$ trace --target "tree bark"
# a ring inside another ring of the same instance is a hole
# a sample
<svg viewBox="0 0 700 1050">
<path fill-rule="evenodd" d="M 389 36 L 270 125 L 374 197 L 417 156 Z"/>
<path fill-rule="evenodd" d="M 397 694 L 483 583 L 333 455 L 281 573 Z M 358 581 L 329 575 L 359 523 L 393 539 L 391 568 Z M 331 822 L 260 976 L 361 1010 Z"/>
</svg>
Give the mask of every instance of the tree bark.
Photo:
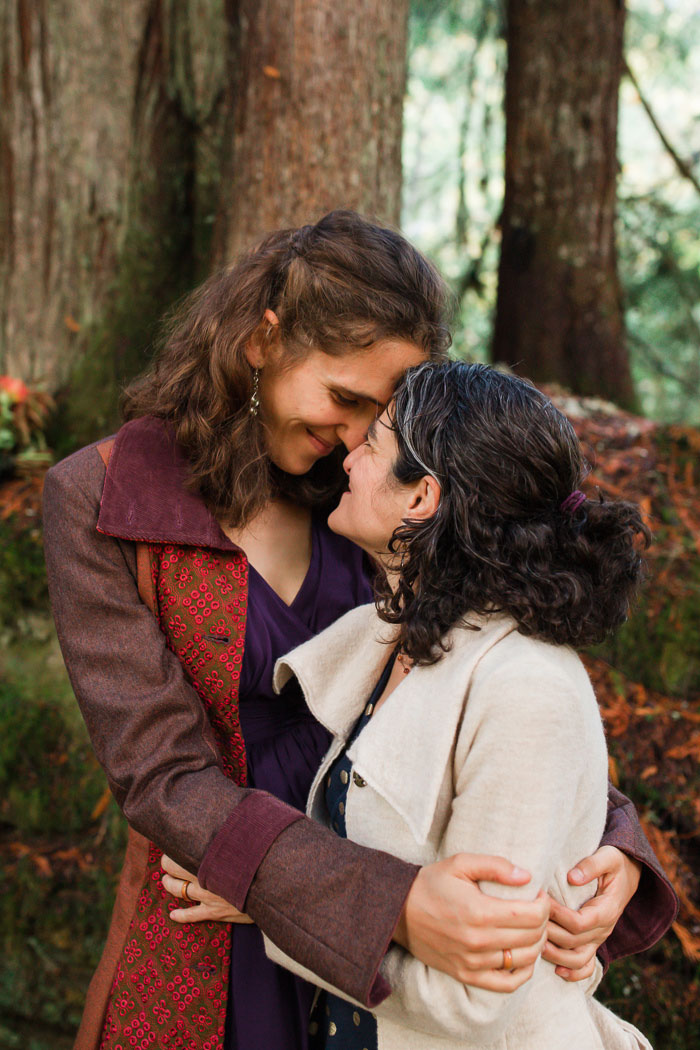
<svg viewBox="0 0 700 1050">
<path fill-rule="evenodd" d="M 211 166 L 205 158 L 215 151 L 208 138 L 218 136 L 225 75 L 223 0 L 126 0 L 116 6 L 112 0 L 76 4 L 61 0 L 0 0 L 0 81 L 2 93 L 0 133 L 0 369 L 55 390 L 70 381 L 78 415 L 84 408 L 93 416 L 108 387 L 111 406 L 117 384 L 142 368 L 157 317 L 196 279 L 202 251 L 208 255 L 212 221 Z M 201 207 L 196 199 L 197 166 L 201 162 L 203 189 Z"/>
<path fill-rule="evenodd" d="M 620 0 L 595 0 L 573 6 L 565 0 L 508 0 L 508 67 L 506 81 L 506 157 L 502 239 L 493 356 L 537 381 L 558 381 L 580 394 L 599 394 L 629 407 L 635 401 L 627 354 L 615 243 L 616 151 L 619 83 L 623 65 L 624 3 Z"/>
<path fill-rule="evenodd" d="M 396 224 L 400 209 L 402 112 L 405 86 L 408 0 L 360 0 L 346 4 L 331 0 L 227 0 L 231 37 L 241 42 L 236 68 L 231 70 L 231 119 L 225 144 L 224 175 L 218 215 L 214 254 L 217 264 L 228 261 L 267 230 L 312 222 L 334 207 L 348 207 Z"/>
<path fill-rule="evenodd" d="M 0 73 L 3 85 L 0 121 L 0 368 L 32 381 L 45 380 L 52 388 L 64 380 L 80 340 L 80 332 L 99 310 L 114 272 L 121 221 L 124 183 L 129 163 L 129 135 L 134 67 L 145 0 L 127 0 L 116 9 L 108 0 L 76 5 L 62 0 L 0 0 Z"/>
</svg>

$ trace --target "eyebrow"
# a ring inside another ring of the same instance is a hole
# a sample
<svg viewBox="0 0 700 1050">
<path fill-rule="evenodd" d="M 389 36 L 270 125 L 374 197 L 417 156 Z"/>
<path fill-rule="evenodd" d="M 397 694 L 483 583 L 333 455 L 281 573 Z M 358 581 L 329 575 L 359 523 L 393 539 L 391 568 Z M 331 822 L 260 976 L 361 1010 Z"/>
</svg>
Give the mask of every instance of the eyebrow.
<svg viewBox="0 0 700 1050">
<path fill-rule="evenodd" d="M 376 442 L 376 432 L 378 417 L 376 417 L 370 424 L 367 430 L 366 434 L 366 438 L 369 442 L 374 443 Z"/>
</svg>

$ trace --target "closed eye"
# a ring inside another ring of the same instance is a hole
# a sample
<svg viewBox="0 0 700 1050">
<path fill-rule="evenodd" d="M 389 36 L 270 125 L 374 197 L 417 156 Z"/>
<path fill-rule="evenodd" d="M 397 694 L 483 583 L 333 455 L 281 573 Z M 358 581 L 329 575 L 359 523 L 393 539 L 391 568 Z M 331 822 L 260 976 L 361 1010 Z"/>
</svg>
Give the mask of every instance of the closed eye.
<svg viewBox="0 0 700 1050">
<path fill-rule="evenodd" d="M 357 406 L 359 403 L 357 399 L 347 397 L 337 391 L 333 391 L 333 396 L 337 403 L 346 406 Z"/>
</svg>

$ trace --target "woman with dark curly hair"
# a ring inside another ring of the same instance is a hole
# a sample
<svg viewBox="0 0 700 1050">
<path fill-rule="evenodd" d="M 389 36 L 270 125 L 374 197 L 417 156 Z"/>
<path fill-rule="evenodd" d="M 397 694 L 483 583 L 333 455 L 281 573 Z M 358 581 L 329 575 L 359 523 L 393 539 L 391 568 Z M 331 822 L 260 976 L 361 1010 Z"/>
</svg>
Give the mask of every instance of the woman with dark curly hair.
<svg viewBox="0 0 700 1050">
<path fill-rule="evenodd" d="M 311 710 L 335 738 L 311 789 L 308 812 L 341 835 L 423 865 L 462 849 L 506 854 L 534 874 L 530 885 L 518 888 L 486 884 L 487 892 L 512 899 L 532 897 L 541 889 L 572 909 L 582 906 L 592 890 L 568 885 L 567 872 L 576 857 L 594 848 L 606 820 L 607 756 L 600 716 L 588 676 L 573 648 L 597 642 L 624 621 L 642 574 L 642 552 L 651 538 L 636 505 L 587 498 L 580 490 L 586 467 L 572 426 L 550 401 L 526 381 L 477 364 L 421 365 L 408 371 L 387 411 L 370 428 L 366 442 L 344 460 L 349 486 L 328 524 L 381 562 L 386 574 L 375 604 L 357 609 L 277 663 L 275 685 L 298 680 Z M 370 1014 L 327 986 L 312 1018 L 317 1048 L 347 1050 L 483 1050 L 594 1050 L 650 1047 L 645 1037 L 591 998 L 602 972 L 599 963 L 587 982 L 562 983 L 552 964 L 540 958 L 530 981 L 510 995 L 468 987 L 421 963 L 396 944 L 381 965 L 394 993 Z M 290 964 L 274 945 L 267 944 L 272 958 Z M 512 967 L 512 952 L 505 948 L 502 966 Z"/>
</svg>

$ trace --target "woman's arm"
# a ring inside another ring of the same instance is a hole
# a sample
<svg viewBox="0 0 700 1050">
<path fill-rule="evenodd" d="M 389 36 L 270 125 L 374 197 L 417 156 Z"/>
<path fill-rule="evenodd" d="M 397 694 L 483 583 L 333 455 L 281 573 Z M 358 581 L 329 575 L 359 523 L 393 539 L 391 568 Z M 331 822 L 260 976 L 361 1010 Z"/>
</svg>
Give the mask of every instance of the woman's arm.
<svg viewBox="0 0 700 1050">
<path fill-rule="evenodd" d="M 613 785 L 608 786 L 608 818 L 600 849 L 591 857 L 581 860 L 569 874 L 570 884 L 581 886 L 598 879 L 597 894 L 577 913 L 553 901 L 544 957 L 555 964 L 559 975 L 573 981 L 585 978 L 592 972 L 596 950 L 605 968 L 616 958 L 642 951 L 654 944 L 667 931 L 677 914 L 678 899 L 642 829 L 634 804 Z"/>
<path fill-rule="evenodd" d="M 475 879 L 486 876 L 493 865 L 427 873 L 386 854 L 340 840 L 268 794 L 241 788 L 225 777 L 203 707 L 150 613 L 137 596 L 135 546 L 97 533 L 96 527 L 105 469 L 95 448 L 87 448 L 51 470 L 45 482 L 45 546 L 51 596 L 60 641 L 69 674 L 96 751 L 117 800 L 131 824 L 187 868 L 198 872 L 201 883 L 247 913 L 293 956 L 317 967 L 331 982 L 368 1006 L 381 1000 L 390 989 L 377 971 L 410 893 L 413 899 L 430 896 L 434 924 L 409 923 L 416 953 L 439 958 L 457 974 L 478 970 L 483 953 L 494 948 L 490 930 L 503 925 L 525 940 L 537 943 L 549 910 L 541 904 L 523 904 L 514 919 L 502 905 L 485 937 Z M 494 877 L 507 881 L 523 881 L 504 860 Z"/>
</svg>

